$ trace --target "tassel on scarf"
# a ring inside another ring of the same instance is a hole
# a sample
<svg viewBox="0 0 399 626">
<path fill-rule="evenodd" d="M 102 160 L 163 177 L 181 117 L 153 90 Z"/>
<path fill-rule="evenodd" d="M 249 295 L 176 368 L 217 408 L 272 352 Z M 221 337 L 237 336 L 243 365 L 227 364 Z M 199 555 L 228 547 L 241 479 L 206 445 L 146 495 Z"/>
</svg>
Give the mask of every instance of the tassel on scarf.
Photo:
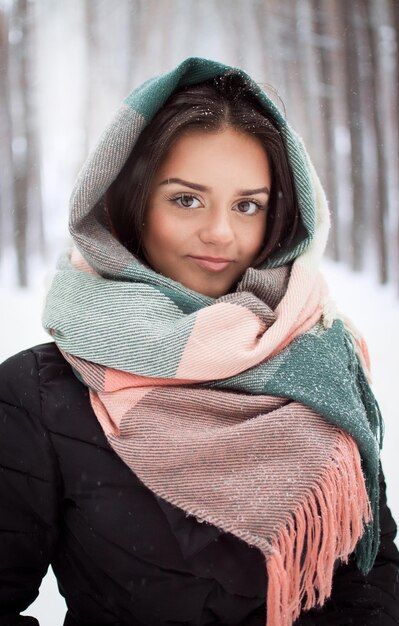
<svg viewBox="0 0 399 626">
<path fill-rule="evenodd" d="M 334 567 L 337 561 L 346 562 L 363 533 L 364 527 L 371 519 L 371 511 L 362 473 L 359 454 L 356 445 L 350 436 L 341 431 L 337 444 L 336 455 L 318 487 L 310 493 L 293 514 L 286 526 L 278 532 L 271 545 L 271 555 L 267 555 L 268 588 L 267 599 L 267 626 L 290 626 L 300 614 L 302 609 L 309 609 L 317 605 L 322 606 L 331 593 Z"/>
</svg>

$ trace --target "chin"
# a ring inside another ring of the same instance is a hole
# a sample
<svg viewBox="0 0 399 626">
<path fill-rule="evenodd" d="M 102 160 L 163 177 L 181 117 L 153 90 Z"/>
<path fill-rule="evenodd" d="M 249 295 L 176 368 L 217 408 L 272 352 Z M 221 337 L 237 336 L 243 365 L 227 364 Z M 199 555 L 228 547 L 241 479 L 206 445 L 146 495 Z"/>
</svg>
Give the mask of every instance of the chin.
<svg viewBox="0 0 399 626">
<path fill-rule="evenodd" d="M 216 299 L 224 295 L 225 295 L 231 290 L 232 286 L 230 284 L 226 286 L 215 287 L 211 287 L 210 285 L 205 286 L 203 289 L 196 289 L 198 292 L 209 297 L 215 298 Z"/>
<path fill-rule="evenodd" d="M 208 297 L 217 298 L 223 295 L 228 292 L 229 288 L 228 287 L 224 288 L 221 286 L 213 286 L 208 283 L 200 283 L 192 281 L 178 281 L 185 287 L 200 294 Z"/>
</svg>

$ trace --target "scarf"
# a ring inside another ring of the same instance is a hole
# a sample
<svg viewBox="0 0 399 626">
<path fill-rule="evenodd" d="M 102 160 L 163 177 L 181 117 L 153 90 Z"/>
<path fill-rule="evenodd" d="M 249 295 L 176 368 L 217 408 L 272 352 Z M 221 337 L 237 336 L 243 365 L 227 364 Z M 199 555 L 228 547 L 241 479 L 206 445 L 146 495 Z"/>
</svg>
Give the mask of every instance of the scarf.
<svg viewBox="0 0 399 626">
<path fill-rule="evenodd" d="M 143 127 L 178 85 L 196 83 L 231 69 L 218 63 L 190 58 L 169 73 L 148 81 L 126 99 L 82 171 L 72 196 L 70 228 L 76 245 L 60 259 L 48 296 L 42 321 L 82 382 L 89 387 L 91 404 L 112 448 L 151 491 L 203 522 L 208 522 L 258 548 L 264 554 L 267 571 L 267 626 L 290 626 L 303 609 L 323 604 L 330 594 L 336 561 L 345 561 L 356 548 L 357 564 L 364 573 L 371 569 L 378 547 L 378 460 L 381 425 L 379 410 L 367 381 L 365 345 L 338 316 L 328 296 L 328 290 L 318 268 L 328 232 L 328 213 L 324 193 L 300 140 L 258 86 L 242 72 L 265 107 L 279 119 L 294 172 L 304 236 L 257 268 L 248 268 L 233 293 L 214 299 L 195 292 L 139 263 L 112 235 L 103 217 L 103 194 L 123 165 Z"/>
</svg>

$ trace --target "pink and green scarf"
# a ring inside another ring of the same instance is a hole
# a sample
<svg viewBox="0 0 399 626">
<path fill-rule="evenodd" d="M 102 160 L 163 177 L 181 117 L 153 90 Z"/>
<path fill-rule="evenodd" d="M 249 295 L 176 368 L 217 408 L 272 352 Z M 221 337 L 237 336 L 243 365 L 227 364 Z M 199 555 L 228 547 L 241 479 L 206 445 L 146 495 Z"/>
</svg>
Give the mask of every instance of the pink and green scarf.
<svg viewBox="0 0 399 626">
<path fill-rule="evenodd" d="M 264 554 L 268 577 L 267 600 L 267 626 L 290 626 L 302 610 L 321 604 L 330 596 L 336 561 L 345 561 L 355 549 L 360 570 L 369 571 L 378 547 L 378 468 L 380 415 L 366 378 L 367 353 L 364 344 L 351 333 L 335 311 L 318 268 L 328 232 L 328 213 L 324 194 L 302 144 L 263 92 L 247 77 L 261 102 L 279 120 L 292 164 L 301 208 L 303 237 L 258 268 L 248 268 L 234 292 L 215 300 L 190 290 L 143 265 L 114 239 L 103 217 L 103 195 L 125 161 L 139 133 L 177 85 L 198 82 L 232 69 L 201 59 L 189 59 L 171 72 L 146 83 L 127 98 L 81 173 L 71 202 L 71 230 L 76 246 L 60 260 L 47 299 L 43 322 L 80 379 L 89 387 L 92 407 L 113 449 L 150 490 L 203 522 L 208 522 L 258 548 Z"/>
</svg>

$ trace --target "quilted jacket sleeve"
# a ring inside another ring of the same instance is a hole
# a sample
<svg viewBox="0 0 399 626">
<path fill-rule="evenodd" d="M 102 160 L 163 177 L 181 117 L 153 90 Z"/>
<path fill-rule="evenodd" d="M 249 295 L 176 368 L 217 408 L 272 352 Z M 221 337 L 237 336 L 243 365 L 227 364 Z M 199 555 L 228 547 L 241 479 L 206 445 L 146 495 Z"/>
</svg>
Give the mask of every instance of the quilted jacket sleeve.
<svg viewBox="0 0 399 626">
<path fill-rule="evenodd" d="M 321 609 L 314 609 L 302 615 L 296 622 L 294 626 L 399 626 L 399 553 L 394 542 L 396 531 L 396 526 L 387 504 L 386 495 L 386 487 L 383 475 L 380 471 L 380 516 L 381 538 L 379 551 L 374 566 L 367 576 L 363 576 L 359 571 L 353 557 L 347 565 L 341 565 L 336 571 L 333 582 L 333 588 L 331 597 Z"/>
<path fill-rule="evenodd" d="M 41 581 L 48 568 L 57 537 L 57 493 L 60 485 L 56 462 L 47 431 L 41 424 L 41 413 L 39 375 L 34 354 L 27 352 L 10 359 L 0 366 L 0 600 L 0 626 L 33 626 L 39 624 L 35 618 L 19 616 L 36 598 Z"/>
</svg>

